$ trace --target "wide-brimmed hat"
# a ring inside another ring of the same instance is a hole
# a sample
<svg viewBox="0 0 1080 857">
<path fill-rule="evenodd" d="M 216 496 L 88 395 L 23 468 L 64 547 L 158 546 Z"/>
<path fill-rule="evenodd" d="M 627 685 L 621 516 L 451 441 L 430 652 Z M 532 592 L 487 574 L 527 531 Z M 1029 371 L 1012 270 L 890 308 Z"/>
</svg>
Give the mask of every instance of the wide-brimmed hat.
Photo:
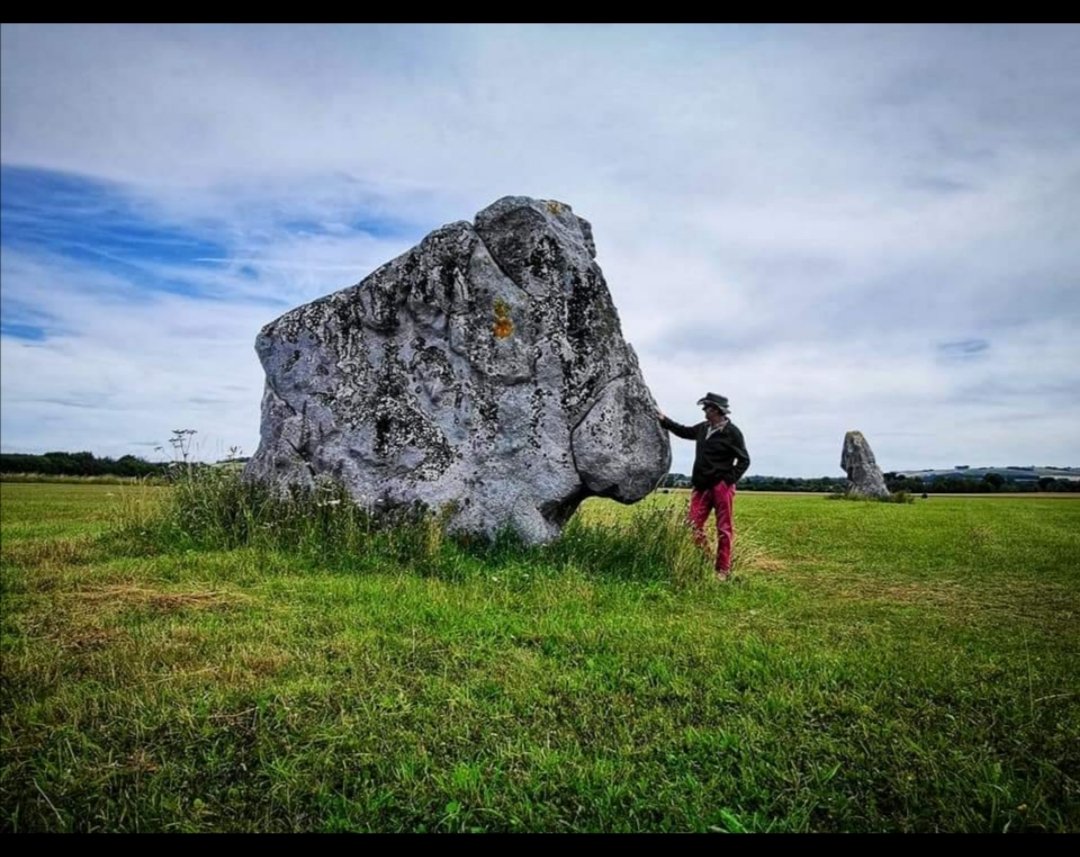
<svg viewBox="0 0 1080 857">
<path fill-rule="evenodd" d="M 697 404 L 700 406 L 713 405 L 723 412 L 728 413 L 730 409 L 729 402 L 726 397 L 710 392 L 708 392 L 703 398 L 698 400 Z"/>
</svg>

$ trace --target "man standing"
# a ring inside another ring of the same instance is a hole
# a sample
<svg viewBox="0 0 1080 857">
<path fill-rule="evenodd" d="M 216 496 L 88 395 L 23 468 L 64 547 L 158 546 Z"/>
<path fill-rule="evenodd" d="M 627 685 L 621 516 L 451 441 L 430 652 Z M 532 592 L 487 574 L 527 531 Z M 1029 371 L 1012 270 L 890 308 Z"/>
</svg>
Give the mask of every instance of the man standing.
<svg viewBox="0 0 1080 857">
<path fill-rule="evenodd" d="M 728 418 L 730 408 L 726 397 L 710 392 L 696 403 L 703 407 L 706 420 L 692 427 L 683 426 L 671 420 L 660 411 L 658 417 L 661 425 L 676 436 L 696 441 L 696 452 L 691 481 L 693 486 L 688 516 L 696 543 L 707 551 L 708 547 L 704 526 L 711 510 L 715 510 L 718 543 L 715 569 L 718 580 L 728 580 L 731 572 L 731 551 L 733 540 L 733 502 L 736 484 L 748 468 L 750 460 L 742 433 Z"/>
</svg>

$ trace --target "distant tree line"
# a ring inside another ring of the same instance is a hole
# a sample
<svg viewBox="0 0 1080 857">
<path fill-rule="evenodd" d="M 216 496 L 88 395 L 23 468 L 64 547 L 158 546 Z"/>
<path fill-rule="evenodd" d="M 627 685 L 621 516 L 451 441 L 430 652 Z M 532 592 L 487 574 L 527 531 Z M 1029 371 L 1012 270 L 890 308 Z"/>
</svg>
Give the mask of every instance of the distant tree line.
<svg viewBox="0 0 1080 857">
<path fill-rule="evenodd" d="M 774 477 L 762 476 L 749 476 L 740 481 L 738 486 L 740 490 L 780 492 L 788 491 L 793 492 L 805 492 L 826 493 L 842 491 L 846 488 L 847 482 L 846 478 L 821 477 L 809 478 Z"/>
<path fill-rule="evenodd" d="M 905 476 L 892 472 L 884 474 L 886 485 L 893 492 L 904 491 L 910 493 L 943 493 L 1050 492 L 1080 492 L 1080 480 L 1072 480 L 1045 476 L 1034 479 L 1009 479 L 999 473 L 994 472 L 988 473 L 980 478 L 967 478 L 959 476 L 939 476 L 926 479 L 916 476 Z"/>
<path fill-rule="evenodd" d="M 845 489 L 847 479 L 830 477 L 808 478 L 794 478 L 759 476 L 749 476 L 739 482 L 739 490 L 810 492 L 826 493 Z M 689 477 L 679 473 L 669 473 L 658 485 L 662 488 L 691 488 L 691 482 Z"/>
<path fill-rule="evenodd" d="M 996 473 L 989 473 L 980 478 L 965 478 L 957 476 L 937 477 L 925 480 L 916 476 L 905 476 L 891 472 L 883 474 L 888 488 L 892 493 L 905 492 L 910 494 L 935 493 L 985 493 L 1008 492 L 1080 492 L 1080 480 L 1063 479 L 1046 476 L 1036 479 L 1013 480 Z M 842 477 L 794 478 L 786 477 L 748 476 L 739 482 L 739 491 L 802 492 L 827 493 L 846 491 L 847 479 Z M 660 488 L 691 488 L 690 478 L 680 473 L 669 473 L 660 483 Z"/>
<path fill-rule="evenodd" d="M 42 455 L 0 453 L 0 473 L 33 473 L 45 475 L 82 476 L 117 476 L 132 477 L 165 476 L 171 466 L 167 463 L 151 463 L 130 454 L 117 459 L 106 457 L 98 458 L 90 452 L 48 452 Z"/>
</svg>

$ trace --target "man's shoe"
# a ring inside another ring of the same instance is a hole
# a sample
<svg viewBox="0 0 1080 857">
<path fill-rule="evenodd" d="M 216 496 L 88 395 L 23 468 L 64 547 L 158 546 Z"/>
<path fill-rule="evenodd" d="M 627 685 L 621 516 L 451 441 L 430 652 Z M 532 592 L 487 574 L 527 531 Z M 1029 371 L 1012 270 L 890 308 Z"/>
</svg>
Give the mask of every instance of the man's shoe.
<svg viewBox="0 0 1080 857">
<path fill-rule="evenodd" d="M 731 571 L 721 571 L 717 570 L 715 574 L 715 577 L 718 582 L 725 582 L 729 580 L 731 576 Z"/>
</svg>

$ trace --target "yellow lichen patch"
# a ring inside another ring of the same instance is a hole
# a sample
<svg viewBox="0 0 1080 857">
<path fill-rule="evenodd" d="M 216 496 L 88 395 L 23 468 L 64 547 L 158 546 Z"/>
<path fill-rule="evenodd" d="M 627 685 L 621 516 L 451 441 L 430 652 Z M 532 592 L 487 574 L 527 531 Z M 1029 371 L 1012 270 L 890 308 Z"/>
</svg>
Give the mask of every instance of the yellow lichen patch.
<svg viewBox="0 0 1080 857">
<path fill-rule="evenodd" d="M 493 325 L 493 332 L 496 337 L 500 339 L 505 339 L 513 333 L 514 327 L 512 320 L 510 318 L 510 308 L 503 300 L 497 299 L 494 303 L 494 307 L 495 321 Z"/>
<path fill-rule="evenodd" d="M 561 213 L 563 208 L 562 204 L 557 201 L 552 200 L 546 202 L 546 207 L 549 213 L 557 215 Z"/>
</svg>

